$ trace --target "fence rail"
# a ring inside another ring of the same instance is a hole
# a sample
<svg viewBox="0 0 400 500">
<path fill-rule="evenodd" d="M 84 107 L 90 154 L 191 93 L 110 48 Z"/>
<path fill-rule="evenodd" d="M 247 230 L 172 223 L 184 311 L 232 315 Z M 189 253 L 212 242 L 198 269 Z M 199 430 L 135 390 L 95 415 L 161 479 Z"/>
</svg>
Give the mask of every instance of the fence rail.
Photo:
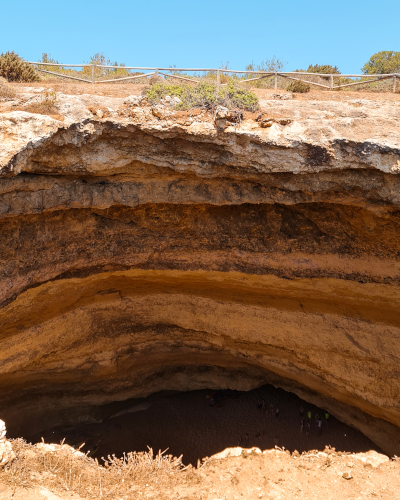
<svg viewBox="0 0 400 500">
<path fill-rule="evenodd" d="M 89 64 L 68 64 L 37 62 L 28 62 L 35 66 L 37 70 L 47 74 L 51 74 L 64 78 L 71 79 L 93 84 L 100 83 L 114 83 L 125 80 L 134 80 L 160 74 L 166 77 L 179 79 L 198 83 L 198 80 L 177 75 L 172 73 L 181 72 L 188 72 L 215 73 L 217 78 L 217 87 L 225 85 L 220 83 L 221 74 L 233 74 L 262 75 L 256 77 L 243 80 L 238 80 L 238 83 L 246 83 L 271 77 L 274 77 L 274 88 L 277 89 L 278 77 L 302 82 L 319 87 L 331 90 L 357 85 L 364 85 L 375 82 L 393 78 L 393 92 L 396 92 L 397 79 L 400 79 L 400 73 L 382 74 L 373 74 L 369 75 L 361 74 L 331 74 L 300 72 L 286 72 L 284 71 L 274 72 L 250 70 L 236 70 L 208 68 L 186 68 L 142 67 L 120 66 Z M 95 68 L 129 70 L 150 71 L 150 73 L 143 74 L 104 80 L 95 80 Z M 64 68 L 91 68 L 91 76 L 90 80 L 43 69 L 39 66 L 56 66 Z M 367 76 L 373 79 L 348 83 L 334 86 L 334 78 L 366 78 Z M 310 81 L 298 77 L 303 75 L 312 76 L 319 76 L 325 78 L 329 78 L 329 85 L 325 85 L 320 83 Z"/>
</svg>

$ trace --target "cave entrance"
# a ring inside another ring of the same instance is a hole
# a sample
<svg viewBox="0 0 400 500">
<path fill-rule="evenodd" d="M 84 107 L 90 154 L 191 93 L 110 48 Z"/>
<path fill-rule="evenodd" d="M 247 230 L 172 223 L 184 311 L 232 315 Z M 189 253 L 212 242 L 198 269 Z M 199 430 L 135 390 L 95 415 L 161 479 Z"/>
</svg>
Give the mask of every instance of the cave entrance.
<svg viewBox="0 0 400 500">
<path fill-rule="evenodd" d="M 147 451 L 149 446 L 156 452 L 168 449 L 167 453 L 176 456 L 183 454 L 183 463 L 196 465 L 197 461 L 221 451 L 228 447 L 258 447 L 262 450 L 272 448 L 276 444 L 289 450 L 308 451 L 312 449 L 322 450 L 329 445 L 343 452 L 364 452 L 372 449 L 382 452 L 373 442 L 359 431 L 341 422 L 331 415 L 327 425 L 324 415 L 324 409 L 303 401 L 294 394 L 267 384 L 259 388 L 244 392 L 228 390 L 199 390 L 187 392 L 165 391 L 153 394 L 146 398 L 129 400 L 100 406 L 92 413 L 96 423 L 64 427 L 42 434 L 46 442 L 58 442 L 65 438 L 65 442 L 76 448 L 85 443 L 81 450 L 100 460 L 112 453 L 118 457 L 130 451 Z M 307 411 L 312 412 L 311 429 L 307 436 Z M 305 420 L 302 433 L 300 406 L 304 407 Z M 270 409 L 271 404 L 279 407 L 279 419 Z M 318 413 L 322 421 L 322 430 L 318 431 L 316 419 Z M 259 408 L 261 401 L 265 401 L 266 412 Z M 40 436 L 35 436 L 32 441 L 40 441 Z"/>
</svg>

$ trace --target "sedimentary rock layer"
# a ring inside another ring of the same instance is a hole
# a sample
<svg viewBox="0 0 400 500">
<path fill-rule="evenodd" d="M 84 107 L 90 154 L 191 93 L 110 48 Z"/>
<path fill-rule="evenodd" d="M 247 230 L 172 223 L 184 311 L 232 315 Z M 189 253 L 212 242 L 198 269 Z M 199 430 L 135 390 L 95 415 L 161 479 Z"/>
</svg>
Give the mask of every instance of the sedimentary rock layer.
<svg viewBox="0 0 400 500">
<path fill-rule="evenodd" d="M 294 111 L 298 103 L 271 103 L 268 112 L 291 117 L 291 124 L 261 129 L 251 117 L 238 126 L 219 130 L 207 116 L 166 113 L 166 119 L 154 117 L 151 107 L 135 108 L 106 120 L 84 119 L 62 123 L 43 116 L 17 112 L 0 115 L 2 141 L 0 189 L 0 411 L 12 435 L 24 432 L 27 414 L 36 431 L 50 426 L 93 419 L 95 405 L 149 394 L 164 389 L 184 390 L 208 387 L 228 387 L 247 390 L 269 381 L 323 406 L 348 423 L 362 430 L 389 454 L 399 453 L 400 269 L 400 176 L 400 151 L 393 118 L 387 118 L 388 138 L 378 137 L 367 102 L 357 107 L 357 118 L 344 106 L 340 116 L 312 122 L 304 107 L 299 118 Z M 309 114 L 323 112 L 324 103 L 309 103 Z M 352 124 L 344 134 L 344 122 Z"/>
</svg>

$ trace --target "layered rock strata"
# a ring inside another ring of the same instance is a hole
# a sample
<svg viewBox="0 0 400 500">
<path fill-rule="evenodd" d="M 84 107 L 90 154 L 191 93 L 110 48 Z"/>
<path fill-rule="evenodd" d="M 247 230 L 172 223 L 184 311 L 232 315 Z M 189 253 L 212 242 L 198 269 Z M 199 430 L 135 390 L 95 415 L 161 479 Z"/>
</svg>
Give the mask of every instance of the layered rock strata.
<svg viewBox="0 0 400 500">
<path fill-rule="evenodd" d="M 377 105 L 369 100 L 346 103 L 269 100 L 262 102 L 263 112 L 276 119 L 269 128 L 261 128 L 253 117 L 221 130 L 206 113 L 154 113 L 150 106 L 130 106 L 115 98 L 107 119 L 88 118 L 86 107 L 68 106 L 69 96 L 59 96 L 59 105 L 66 117 L 64 122 L 20 111 L 0 113 L 0 416 L 6 420 L 11 436 L 26 431 L 26 416 L 36 431 L 57 425 L 93 420 L 96 406 L 113 401 L 145 396 L 160 390 L 185 390 L 209 387 L 247 390 L 269 381 L 327 409 L 347 423 L 360 429 L 389 454 L 400 454 L 400 294 L 400 142 L 400 105 Z"/>
</svg>

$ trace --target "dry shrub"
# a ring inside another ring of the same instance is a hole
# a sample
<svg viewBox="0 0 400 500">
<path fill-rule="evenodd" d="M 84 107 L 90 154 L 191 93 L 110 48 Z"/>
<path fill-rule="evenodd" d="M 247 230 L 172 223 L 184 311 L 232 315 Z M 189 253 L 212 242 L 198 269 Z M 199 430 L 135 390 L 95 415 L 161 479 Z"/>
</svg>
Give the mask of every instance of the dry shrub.
<svg viewBox="0 0 400 500">
<path fill-rule="evenodd" d="M 2 99 L 11 100 L 15 98 L 17 94 L 15 90 L 10 86 L 5 78 L 1 77 L 0 78 L 0 99 Z"/>
<path fill-rule="evenodd" d="M 147 97 L 147 94 L 149 90 L 154 85 L 158 84 L 165 85 L 163 84 L 167 85 L 170 84 L 166 82 L 164 78 L 159 75 L 152 75 L 149 79 L 146 78 L 144 83 L 147 85 L 142 89 L 141 94 L 143 96 Z M 178 85 L 182 82 L 178 80 L 177 84 Z M 139 80 L 135 81 L 138 82 Z M 175 81 L 177 80 L 176 78 Z"/>
<path fill-rule="evenodd" d="M 38 445 L 34 446 L 25 442 L 21 439 L 12 441 L 12 446 L 17 458 L 0 473 L 0 480 L 16 489 L 21 487 L 28 488 L 36 486 L 43 486 L 55 492 L 69 491 L 77 494 L 86 499 L 95 499 L 114 500 L 120 496 L 127 495 L 131 498 L 136 498 L 135 493 L 149 485 L 153 485 L 160 490 L 170 487 L 186 480 L 184 471 L 192 472 L 192 466 L 184 468 L 181 461 L 181 457 L 177 458 L 160 452 L 154 456 L 152 448 L 147 452 L 134 452 L 126 454 L 119 459 L 113 455 L 104 460 L 104 466 L 80 452 L 67 445 Z"/>
<path fill-rule="evenodd" d="M 150 85 L 153 85 L 157 83 L 165 83 L 165 81 L 163 77 L 159 75 L 155 74 L 150 77 L 149 80 L 148 79 Z"/>
<path fill-rule="evenodd" d="M 5 77 L 8 81 L 23 82 L 30 82 L 39 81 L 40 79 L 37 73 L 33 67 L 22 59 L 14 52 L 8 52 L 0 54 L 0 76 Z"/>
<path fill-rule="evenodd" d="M 309 84 L 302 81 L 292 81 L 286 88 L 287 91 L 295 93 L 306 93 L 310 91 L 311 90 L 311 86 Z"/>
</svg>

